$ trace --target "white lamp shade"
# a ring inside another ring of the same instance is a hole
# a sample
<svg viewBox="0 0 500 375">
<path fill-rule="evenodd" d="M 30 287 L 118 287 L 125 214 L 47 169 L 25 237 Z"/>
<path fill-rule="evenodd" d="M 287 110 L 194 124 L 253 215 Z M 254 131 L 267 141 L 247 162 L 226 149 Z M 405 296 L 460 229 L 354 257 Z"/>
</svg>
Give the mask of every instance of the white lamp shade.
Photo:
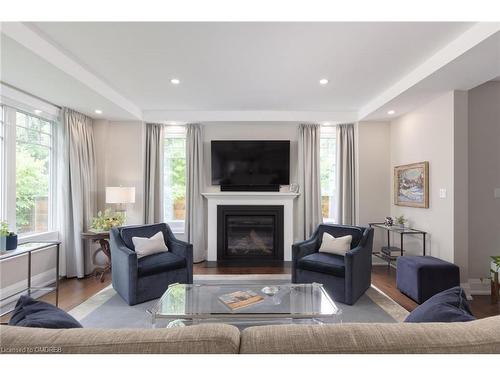
<svg viewBox="0 0 500 375">
<path fill-rule="evenodd" d="M 106 203 L 116 204 L 135 203 L 135 187 L 106 187 Z"/>
</svg>

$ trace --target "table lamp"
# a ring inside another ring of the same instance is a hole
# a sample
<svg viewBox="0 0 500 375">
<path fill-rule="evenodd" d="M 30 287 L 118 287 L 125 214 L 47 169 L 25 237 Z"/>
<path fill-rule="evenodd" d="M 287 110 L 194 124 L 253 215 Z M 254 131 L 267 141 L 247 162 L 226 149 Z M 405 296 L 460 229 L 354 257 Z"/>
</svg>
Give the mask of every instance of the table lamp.
<svg viewBox="0 0 500 375">
<path fill-rule="evenodd" d="M 123 187 L 106 187 L 106 196 L 105 200 L 107 204 L 116 204 L 117 206 L 116 211 L 126 213 L 126 208 L 124 204 L 135 203 L 135 187 Z"/>
</svg>

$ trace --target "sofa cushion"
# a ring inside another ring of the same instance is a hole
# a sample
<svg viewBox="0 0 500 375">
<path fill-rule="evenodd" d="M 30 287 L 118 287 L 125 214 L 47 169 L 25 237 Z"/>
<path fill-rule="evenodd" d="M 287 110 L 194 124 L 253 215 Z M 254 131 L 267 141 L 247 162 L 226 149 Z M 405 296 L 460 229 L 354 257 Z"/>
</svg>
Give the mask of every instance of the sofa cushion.
<svg viewBox="0 0 500 375">
<path fill-rule="evenodd" d="M 470 321 L 475 319 L 468 305 L 465 294 L 461 287 L 454 287 L 437 294 L 428 299 L 428 300 L 411 312 L 404 322 L 420 323 L 427 322 L 463 322 Z"/>
<path fill-rule="evenodd" d="M 452 323 L 447 324 L 439 323 L 414 324 L 400 323 L 352 323 L 313 325 L 305 324 L 275 325 L 257 326 L 245 329 L 241 334 L 240 354 L 301 354 L 382 353 L 389 354 L 432 353 L 436 354 L 455 353 L 500 353 L 500 315 L 468 322 Z"/>
<path fill-rule="evenodd" d="M 174 254 L 170 252 L 162 252 L 155 254 L 151 255 L 138 259 L 138 275 L 143 276 L 155 274 L 163 272 L 170 270 L 182 268 L 186 267 L 186 259 Z"/>
<path fill-rule="evenodd" d="M 9 322 L 9 325 L 26 327 L 49 328 L 53 329 L 64 328 L 82 328 L 81 324 L 70 315 L 64 311 L 55 306 L 45 302 L 36 300 L 26 295 L 19 297 Z"/>
<path fill-rule="evenodd" d="M 52 330 L 37 328 L 29 328 L 4 326 L 0 327 L 0 353 L 34 353 L 45 348 L 56 350 L 48 353 L 88 354 L 154 354 L 208 354 L 212 353 L 221 354 L 235 354 L 239 352 L 240 336 L 239 329 L 231 325 L 215 324 L 201 324 L 179 328 L 137 329 L 94 329 L 88 328 L 61 330 Z"/>
<path fill-rule="evenodd" d="M 342 256 L 325 253 L 321 253 L 317 252 L 306 256 L 298 260 L 297 264 L 298 268 L 310 271 L 323 273 L 339 277 L 345 277 L 345 268 L 344 257 Z"/>
</svg>

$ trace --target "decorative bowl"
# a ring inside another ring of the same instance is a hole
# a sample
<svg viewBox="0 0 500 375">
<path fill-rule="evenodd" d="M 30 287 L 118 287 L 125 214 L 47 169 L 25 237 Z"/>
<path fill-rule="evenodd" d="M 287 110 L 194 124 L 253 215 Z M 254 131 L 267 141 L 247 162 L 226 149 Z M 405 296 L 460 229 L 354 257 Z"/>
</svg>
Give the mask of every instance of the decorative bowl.
<svg viewBox="0 0 500 375">
<path fill-rule="evenodd" d="M 269 296 L 273 296 L 277 293 L 279 292 L 280 288 L 277 286 L 266 286 L 261 289 L 262 293 L 263 293 Z"/>
</svg>

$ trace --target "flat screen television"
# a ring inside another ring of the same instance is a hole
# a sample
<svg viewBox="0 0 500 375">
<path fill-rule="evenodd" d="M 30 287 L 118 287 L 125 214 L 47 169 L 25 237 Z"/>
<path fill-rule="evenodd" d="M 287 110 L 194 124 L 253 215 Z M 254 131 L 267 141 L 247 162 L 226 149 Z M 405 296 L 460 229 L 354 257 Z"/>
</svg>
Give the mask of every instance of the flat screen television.
<svg viewBox="0 0 500 375">
<path fill-rule="evenodd" d="M 290 141 L 211 141 L 211 154 L 212 184 L 228 187 L 276 186 L 289 184 L 290 160 Z"/>
</svg>

